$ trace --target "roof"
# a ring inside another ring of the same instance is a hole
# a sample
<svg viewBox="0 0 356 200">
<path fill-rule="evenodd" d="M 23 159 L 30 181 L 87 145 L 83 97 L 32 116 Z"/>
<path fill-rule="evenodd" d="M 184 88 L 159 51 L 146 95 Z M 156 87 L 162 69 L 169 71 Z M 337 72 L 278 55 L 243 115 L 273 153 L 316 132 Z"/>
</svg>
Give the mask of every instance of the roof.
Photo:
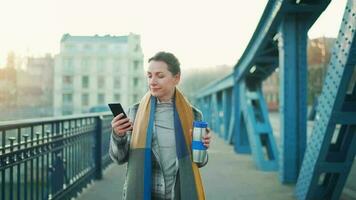
<svg viewBox="0 0 356 200">
<path fill-rule="evenodd" d="M 115 36 L 107 35 L 101 36 L 97 35 L 91 36 L 73 36 L 67 33 L 68 34 L 64 34 L 61 39 L 61 43 L 66 42 L 110 42 L 110 43 L 114 42 L 123 43 L 127 43 L 128 41 L 128 36 Z"/>
</svg>

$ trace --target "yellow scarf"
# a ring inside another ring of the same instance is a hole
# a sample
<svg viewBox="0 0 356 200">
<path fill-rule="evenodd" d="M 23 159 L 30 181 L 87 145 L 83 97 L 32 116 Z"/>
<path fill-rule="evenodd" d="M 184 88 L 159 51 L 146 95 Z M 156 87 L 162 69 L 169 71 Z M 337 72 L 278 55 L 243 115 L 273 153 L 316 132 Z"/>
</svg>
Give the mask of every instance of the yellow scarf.
<svg viewBox="0 0 356 200">
<path fill-rule="evenodd" d="M 132 178 L 141 183 L 136 183 L 129 181 L 134 185 L 136 192 L 141 191 L 144 193 L 144 199 L 150 199 L 151 185 L 151 173 L 152 169 L 151 152 L 152 130 L 156 100 L 148 91 L 141 100 L 136 116 L 131 139 L 128 169 Z M 192 138 L 189 130 L 192 129 L 194 118 L 192 107 L 179 90 L 176 88 L 174 99 L 175 127 L 177 154 L 179 166 L 179 175 L 181 186 L 180 196 L 184 197 L 188 197 L 191 199 L 204 200 L 205 196 L 202 182 L 199 170 L 196 163 L 192 162 L 191 151 Z M 132 166 L 133 163 L 144 165 L 142 166 Z M 142 199 L 138 196 L 133 195 L 132 198 Z M 195 190 L 185 188 L 187 187 L 195 187 Z M 178 144 L 183 141 L 186 144 Z M 129 191 L 127 197 L 131 196 Z M 142 176 L 142 181 L 138 176 Z M 137 160 L 141 158 L 141 162 Z M 133 169 L 130 172 L 130 167 Z"/>
</svg>

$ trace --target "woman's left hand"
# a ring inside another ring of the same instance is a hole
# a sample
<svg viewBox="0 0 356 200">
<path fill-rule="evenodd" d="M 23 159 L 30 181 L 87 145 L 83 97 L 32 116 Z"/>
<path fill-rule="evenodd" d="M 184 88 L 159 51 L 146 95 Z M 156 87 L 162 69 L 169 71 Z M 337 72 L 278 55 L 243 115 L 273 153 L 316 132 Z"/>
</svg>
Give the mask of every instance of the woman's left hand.
<svg viewBox="0 0 356 200">
<path fill-rule="evenodd" d="M 211 136 L 212 137 L 210 132 L 211 132 L 210 128 L 206 128 L 206 134 L 204 134 L 202 139 L 203 145 L 207 148 L 209 148 L 211 140 Z M 192 136 L 192 129 L 190 129 L 190 133 Z"/>
<path fill-rule="evenodd" d="M 203 139 L 202 140 L 205 147 L 209 148 L 211 140 L 211 136 L 212 137 L 210 132 L 211 132 L 210 128 L 206 128 L 206 134 L 203 135 Z"/>
</svg>

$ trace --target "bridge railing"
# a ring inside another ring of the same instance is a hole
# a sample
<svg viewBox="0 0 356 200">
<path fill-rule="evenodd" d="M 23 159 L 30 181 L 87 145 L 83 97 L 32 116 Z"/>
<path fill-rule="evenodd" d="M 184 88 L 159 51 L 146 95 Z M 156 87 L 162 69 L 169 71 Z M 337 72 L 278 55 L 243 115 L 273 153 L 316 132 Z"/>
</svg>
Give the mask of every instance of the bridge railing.
<svg viewBox="0 0 356 200">
<path fill-rule="evenodd" d="M 108 154 L 109 142 L 111 128 L 110 123 L 112 115 L 108 113 L 99 113 L 101 114 L 78 115 L 76 116 L 14 121 L 0 123 L 0 179 L 1 183 L 0 190 L 0 196 L 1 200 L 24 199 L 69 199 L 77 195 L 87 184 L 93 180 L 102 178 L 102 171 L 111 161 Z"/>
</svg>

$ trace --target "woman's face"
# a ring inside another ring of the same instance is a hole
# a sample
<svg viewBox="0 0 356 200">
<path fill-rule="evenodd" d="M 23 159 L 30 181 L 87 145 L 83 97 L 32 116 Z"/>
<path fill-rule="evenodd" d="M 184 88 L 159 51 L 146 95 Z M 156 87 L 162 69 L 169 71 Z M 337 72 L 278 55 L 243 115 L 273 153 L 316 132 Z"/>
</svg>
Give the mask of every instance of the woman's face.
<svg viewBox="0 0 356 200">
<path fill-rule="evenodd" d="M 173 97 L 175 87 L 179 82 L 180 78 L 180 74 L 174 75 L 168 70 L 168 66 L 165 62 L 161 61 L 156 61 L 152 60 L 149 64 L 149 66 L 147 72 L 147 78 L 150 91 L 152 95 L 158 98 L 162 101 L 163 100 L 167 100 Z"/>
</svg>

